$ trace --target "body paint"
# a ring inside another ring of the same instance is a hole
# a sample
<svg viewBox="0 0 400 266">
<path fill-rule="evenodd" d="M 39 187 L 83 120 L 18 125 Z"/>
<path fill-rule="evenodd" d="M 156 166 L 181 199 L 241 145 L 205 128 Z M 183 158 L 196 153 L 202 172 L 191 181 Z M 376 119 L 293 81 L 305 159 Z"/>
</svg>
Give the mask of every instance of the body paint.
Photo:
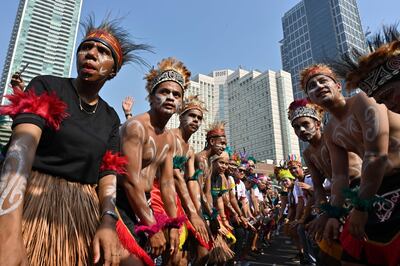
<svg viewBox="0 0 400 266">
<path fill-rule="evenodd" d="M 26 165 L 25 158 L 23 154 L 28 152 L 28 146 L 18 140 L 13 142 L 8 151 L 4 163 L 2 171 L 2 179 L 0 183 L 0 215 L 4 215 L 13 211 L 18 208 L 23 201 L 26 186 L 27 182 L 27 169 L 24 169 Z M 5 207 L 6 204 L 10 206 Z"/>
</svg>

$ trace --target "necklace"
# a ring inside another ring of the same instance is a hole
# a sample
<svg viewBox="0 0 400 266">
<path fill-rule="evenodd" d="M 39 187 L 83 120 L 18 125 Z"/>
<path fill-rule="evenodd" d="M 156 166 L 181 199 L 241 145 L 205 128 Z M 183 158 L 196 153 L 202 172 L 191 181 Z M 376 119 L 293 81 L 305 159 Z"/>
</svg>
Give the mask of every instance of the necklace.
<svg viewBox="0 0 400 266">
<path fill-rule="evenodd" d="M 71 83 L 77 95 L 79 100 L 79 104 L 80 110 L 86 112 L 84 113 L 90 114 L 90 115 L 95 113 L 97 110 L 98 105 L 99 103 L 99 99 L 95 105 L 94 109 L 93 111 L 89 111 L 84 108 L 82 104 L 82 100 L 80 96 L 76 87 L 75 83 L 71 80 Z"/>
<path fill-rule="evenodd" d="M 96 111 L 99 103 L 99 99 L 95 105 L 94 110 L 92 111 L 87 111 L 82 105 L 82 101 L 80 96 L 79 95 L 78 93 L 79 102 L 79 106 L 81 111 L 83 111 L 88 114 L 94 114 Z"/>
</svg>

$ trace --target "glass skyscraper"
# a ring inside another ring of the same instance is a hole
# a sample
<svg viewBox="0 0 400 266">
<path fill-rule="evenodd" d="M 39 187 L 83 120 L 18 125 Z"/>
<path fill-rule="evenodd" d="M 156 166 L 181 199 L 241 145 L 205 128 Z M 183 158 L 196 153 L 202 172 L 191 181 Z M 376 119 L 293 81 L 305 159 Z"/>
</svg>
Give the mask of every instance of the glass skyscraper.
<svg viewBox="0 0 400 266">
<path fill-rule="evenodd" d="M 321 63 L 325 62 L 327 58 L 334 58 L 348 51 L 353 47 L 362 50 L 366 47 L 365 37 L 362 28 L 356 0 L 302 0 L 291 9 L 285 13 L 282 19 L 283 33 L 283 39 L 281 42 L 281 53 L 283 69 L 292 75 L 294 99 L 301 98 L 305 96 L 301 90 L 299 83 L 299 74 L 302 69 L 314 63 Z"/>
<path fill-rule="evenodd" d="M 29 63 L 28 66 L 22 74 L 22 77 L 26 85 L 37 75 L 50 74 L 57 76 L 70 76 L 72 67 L 73 55 L 75 48 L 75 43 L 78 30 L 81 8 L 83 0 L 20 0 L 13 28 L 1 79 L 0 86 L 1 104 L 5 104 L 6 98 L 1 96 L 9 94 L 13 91 L 9 86 L 12 74 L 21 71 L 24 66 Z M 11 128 L 12 120 L 7 116 L 0 116 L 0 149 L 7 143 L 11 133 Z"/>
<path fill-rule="evenodd" d="M 50 74 L 58 76 L 70 76 L 71 72 L 75 42 L 78 30 L 81 8 L 83 0 L 20 0 L 2 75 L 0 86 L 0 91 L 1 95 L 10 94 L 9 84 L 11 77 L 14 72 L 19 71 L 29 62 L 29 65 L 22 75 L 26 85 L 34 76 L 45 74 Z M 4 103 L 4 96 L 1 101 Z"/>
<path fill-rule="evenodd" d="M 293 88 L 293 95 L 295 99 L 303 98 L 305 95 L 300 87 L 300 74 L 301 70 L 310 65 L 316 63 L 324 63 L 329 58 L 337 58 L 342 54 L 348 52 L 353 46 L 359 50 L 364 50 L 366 46 L 365 36 L 362 29 L 361 23 L 356 0 L 302 0 L 297 4 L 285 13 L 282 19 L 283 33 L 283 38 L 281 42 L 281 54 L 283 70 L 291 73 Z M 300 146 L 302 152 L 307 144 L 300 140 Z M 346 95 L 346 90 L 341 91 Z"/>
</svg>

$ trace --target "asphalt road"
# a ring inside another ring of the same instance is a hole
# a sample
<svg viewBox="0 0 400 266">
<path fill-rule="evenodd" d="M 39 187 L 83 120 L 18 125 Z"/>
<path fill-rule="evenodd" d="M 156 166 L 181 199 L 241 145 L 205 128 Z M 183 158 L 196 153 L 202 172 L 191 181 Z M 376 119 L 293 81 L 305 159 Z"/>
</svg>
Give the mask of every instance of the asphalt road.
<svg viewBox="0 0 400 266">
<path fill-rule="evenodd" d="M 292 259 L 296 254 L 297 252 L 293 244 L 288 242 L 289 238 L 280 234 L 279 236 L 275 236 L 270 247 L 263 249 L 264 255 L 259 255 L 255 257 L 251 257 L 249 261 L 241 262 L 240 266 L 274 266 L 295 265 L 299 265 L 299 262 L 293 261 Z"/>
</svg>

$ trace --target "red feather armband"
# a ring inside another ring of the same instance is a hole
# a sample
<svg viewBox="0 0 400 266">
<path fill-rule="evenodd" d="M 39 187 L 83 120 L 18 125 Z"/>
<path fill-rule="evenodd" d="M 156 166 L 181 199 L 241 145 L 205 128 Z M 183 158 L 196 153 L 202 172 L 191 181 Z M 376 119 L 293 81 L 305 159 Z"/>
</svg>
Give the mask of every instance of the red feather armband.
<svg viewBox="0 0 400 266">
<path fill-rule="evenodd" d="M 110 150 L 107 150 L 103 157 L 102 162 L 100 167 L 100 171 L 114 171 L 118 174 L 123 175 L 127 174 L 126 167 L 128 161 L 126 157 L 121 155 L 117 153 L 113 154 Z"/>
<path fill-rule="evenodd" d="M 14 90 L 13 94 L 5 96 L 11 103 L 0 107 L 0 115 L 8 115 L 13 118 L 20 114 L 34 114 L 43 118 L 48 126 L 56 130 L 60 129 L 61 122 L 70 115 L 66 112 L 67 104 L 62 101 L 56 94 L 54 91 L 50 92 L 45 92 L 40 95 L 36 95 L 34 89 L 24 92 L 20 90 Z"/>
</svg>

